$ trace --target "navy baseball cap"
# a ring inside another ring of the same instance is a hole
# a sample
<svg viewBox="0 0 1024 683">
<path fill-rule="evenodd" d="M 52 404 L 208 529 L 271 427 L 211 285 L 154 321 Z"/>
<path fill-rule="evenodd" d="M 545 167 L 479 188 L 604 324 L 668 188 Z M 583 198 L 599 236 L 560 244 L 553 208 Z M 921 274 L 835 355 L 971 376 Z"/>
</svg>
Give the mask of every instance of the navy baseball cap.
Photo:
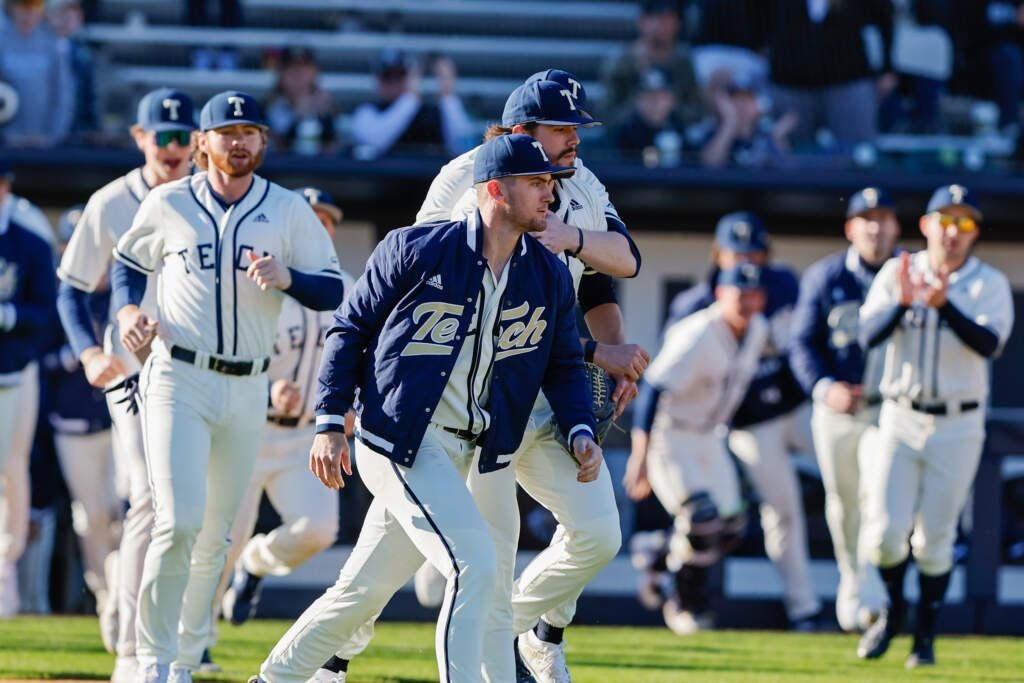
<svg viewBox="0 0 1024 683">
<path fill-rule="evenodd" d="M 763 269 L 758 265 L 751 263 L 743 263 L 731 268 L 723 270 L 719 273 L 716 282 L 716 286 L 733 286 L 745 290 L 763 288 Z"/>
<path fill-rule="evenodd" d="M 239 91 L 226 91 L 214 95 L 203 107 L 200 114 L 200 130 L 207 131 L 218 128 L 239 124 L 255 125 L 266 128 L 259 103 L 251 96 Z"/>
<path fill-rule="evenodd" d="M 334 201 L 330 194 L 326 191 L 316 187 L 308 186 L 296 189 L 295 191 L 304 197 L 309 204 L 315 209 L 322 209 L 326 211 L 336 223 L 341 221 L 343 213 L 341 209 Z"/>
<path fill-rule="evenodd" d="M 551 164 L 538 142 L 530 136 L 522 134 L 511 134 L 493 138 L 482 145 L 477 152 L 474 161 L 474 184 L 497 178 L 512 176 L 528 176 L 550 174 L 558 179 L 573 176 L 575 167 L 564 167 Z"/>
<path fill-rule="evenodd" d="M 404 52 L 395 48 L 384 48 L 378 56 L 374 69 L 377 76 L 381 78 L 396 77 L 403 77 L 412 69 L 413 61 Z"/>
<path fill-rule="evenodd" d="M 533 74 L 524 81 L 524 85 L 536 81 L 541 81 L 545 80 L 552 81 L 562 84 L 564 88 L 568 89 L 575 99 L 578 107 L 585 109 L 587 101 L 586 91 L 581 81 L 571 73 L 561 69 L 554 68 L 541 71 Z"/>
<path fill-rule="evenodd" d="M 935 212 L 951 206 L 965 206 L 972 210 L 977 220 L 982 220 L 982 212 L 976 195 L 963 185 L 953 184 L 936 189 L 927 205 L 927 213 Z"/>
<path fill-rule="evenodd" d="M 750 253 L 768 251 L 770 239 L 767 231 L 760 219 L 751 212 L 734 212 L 722 217 L 717 224 L 715 234 L 715 240 L 720 248 L 740 253 Z"/>
<path fill-rule="evenodd" d="M 180 130 L 185 131 L 191 131 L 196 128 L 195 123 L 194 105 L 190 97 L 181 91 L 169 88 L 161 88 L 148 93 L 138 102 L 136 124 L 145 131 L 159 132 Z"/>
<path fill-rule="evenodd" d="M 587 126 L 600 125 L 599 121 L 595 120 L 579 107 L 569 88 L 558 82 L 544 80 L 525 83 L 516 88 L 508 98 L 502 116 L 502 125 L 507 127 L 531 122 L 549 125 L 564 125 Z"/>
<path fill-rule="evenodd" d="M 58 221 L 58 238 L 65 243 L 69 241 L 78 223 L 82 216 L 85 206 L 84 204 L 76 204 L 63 212 Z"/>
<path fill-rule="evenodd" d="M 13 179 L 14 174 L 9 162 L 5 158 L 0 158 L 0 179 L 9 181 Z"/>
<path fill-rule="evenodd" d="M 891 211 L 895 211 L 895 206 L 890 196 L 884 189 L 877 187 L 867 187 L 858 191 L 849 198 L 847 207 L 846 216 L 849 219 L 875 209 L 885 209 Z"/>
</svg>

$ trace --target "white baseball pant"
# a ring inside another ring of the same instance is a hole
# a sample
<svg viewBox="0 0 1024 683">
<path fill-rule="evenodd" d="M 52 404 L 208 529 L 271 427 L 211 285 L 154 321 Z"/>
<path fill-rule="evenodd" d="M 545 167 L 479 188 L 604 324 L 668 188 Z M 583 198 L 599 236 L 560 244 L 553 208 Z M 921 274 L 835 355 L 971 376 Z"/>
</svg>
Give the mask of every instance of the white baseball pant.
<svg viewBox="0 0 1024 683">
<path fill-rule="evenodd" d="M 741 511 L 743 507 L 736 470 L 721 438 L 713 431 L 693 431 L 656 422 L 650 436 L 647 459 L 648 478 L 653 492 L 661 504 L 674 518 L 673 534 L 670 540 L 667 562 L 671 570 L 675 571 L 693 559 L 696 552 L 689 543 L 690 517 L 684 505 L 696 493 L 707 492 L 718 510 L 720 520 L 730 517 Z"/>
<path fill-rule="evenodd" d="M 2 463 L 5 484 L 0 502 L 0 573 L 4 571 L 4 566 L 13 567 L 24 550 L 27 539 L 30 503 L 29 460 L 38 417 L 39 397 L 38 363 L 32 362 L 22 371 L 21 380 L 15 391 L 14 422 L 5 458 Z"/>
<path fill-rule="evenodd" d="M 867 519 L 863 531 L 871 562 L 883 568 L 903 562 L 911 547 L 919 570 L 926 575 L 941 575 L 952 568 L 952 549 L 956 537 L 957 521 L 970 493 L 982 451 L 985 435 L 983 409 L 975 409 L 969 412 L 947 416 L 926 415 L 888 400 L 883 403 L 879 419 L 879 431 L 863 486 Z M 908 549 L 907 537 L 913 533 Z"/>
<path fill-rule="evenodd" d="M 117 598 L 109 593 L 105 569 L 108 556 L 117 548 L 120 525 L 120 504 L 114 488 L 114 467 L 111 449 L 111 431 L 104 431 L 88 434 L 55 434 L 54 439 L 57 456 L 71 496 L 72 520 L 74 530 L 80 539 L 86 584 L 96 597 L 98 611 L 107 607 L 107 600 Z"/>
<path fill-rule="evenodd" d="M 349 643 L 411 577 L 425 558 L 446 576 L 448 582 L 437 625 L 435 647 L 441 683 L 460 683 L 480 680 L 484 629 L 493 604 L 496 574 L 494 542 L 464 482 L 475 453 L 472 445 L 432 425 L 426 432 L 412 467 L 402 467 L 357 442 L 355 448 L 361 478 L 374 497 L 357 543 L 334 585 L 312 604 L 278 642 L 261 667 L 260 677 L 271 683 L 305 683 L 325 660 L 334 654 L 339 643 Z"/>
<path fill-rule="evenodd" d="M 766 551 L 783 580 L 785 608 L 790 621 L 815 615 L 820 609 L 820 602 L 814 592 L 810 577 L 805 518 L 797 475 L 791 460 L 791 453 L 795 451 L 810 453 L 814 447 L 810 431 L 810 407 L 806 403 L 788 414 L 730 433 L 728 442 L 731 450 L 742 463 L 761 502 L 759 509 Z"/>
<path fill-rule="evenodd" d="M 475 466 L 471 471 L 467 483 L 490 530 L 497 550 L 498 574 L 494 608 L 487 629 L 484 651 L 484 681 L 514 681 L 513 638 L 535 626 L 540 617 L 553 626 L 565 628 L 572 622 L 578 598 L 586 584 L 615 556 L 621 544 L 619 518 L 608 468 L 603 464 L 596 482 L 582 483 L 577 481 L 578 464 L 555 439 L 554 431 L 545 414 L 534 415 L 510 466 L 502 470 L 481 474 Z M 513 582 L 520 523 L 515 484 L 517 480 L 527 493 L 555 516 L 558 525 L 549 546 L 525 568 L 518 579 Z"/>
<path fill-rule="evenodd" d="M 127 412 L 125 405 L 115 403 L 123 397 L 118 392 L 107 394 L 107 404 L 113 423 L 113 450 L 116 463 L 127 475 L 129 508 L 123 520 L 121 540 L 118 550 L 117 585 L 118 640 L 116 653 L 121 657 L 134 657 L 136 648 L 136 619 L 140 586 L 146 553 L 150 542 L 154 519 L 153 501 L 146 464 L 141 415 Z"/>
<path fill-rule="evenodd" d="M 884 604 L 884 588 L 876 570 L 868 561 L 861 544 L 862 509 L 861 482 L 863 474 L 859 462 L 860 458 L 870 458 L 874 448 L 877 429 L 878 408 L 865 408 L 855 414 L 837 413 L 821 401 L 813 405 L 811 425 L 815 451 L 825 491 L 825 512 L 840 576 L 836 599 L 837 620 L 844 630 L 853 630 L 858 627 L 858 612 L 862 606 L 876 610 Z"/>
<path fill-rule="evenodd" d="M 155 348 L 142 371 L 143 417 L 147 461 L 156 516 L 151 540 L 145 559 L 138 600 L 136 656 L 139 666 L 174 663 L 190 670 L 198 667 L 210 628 L 211 604 L 219 582 L 228 546 L 228 533 L 250 479 L 265 420 L 267 400 L 266 374 L 240 377 L 224 375 L 170 359 L 163 348 Z"/>
</svg>

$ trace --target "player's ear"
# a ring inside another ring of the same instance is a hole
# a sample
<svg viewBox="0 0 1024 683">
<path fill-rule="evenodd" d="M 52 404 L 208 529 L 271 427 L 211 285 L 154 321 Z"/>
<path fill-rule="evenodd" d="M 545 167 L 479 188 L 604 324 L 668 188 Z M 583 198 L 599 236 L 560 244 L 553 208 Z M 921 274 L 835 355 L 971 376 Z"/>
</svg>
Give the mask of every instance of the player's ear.
<svg viewBox="0 0 1024 683">
<path fill-rule="evenodd" d="M 504 184 L 500 180 L 496 179 L 492 179 L 486 182 L 485 188 L 488 195 L 492 200 L 499 203 L 504 202 L 506 197 Z"/>
<path fill-rule="evenodd" d="M 529 134 L 526 128 L 523 124 L 515 124 L 510 131 L 514 134 Z"/>
<path fill-rule="evenodd" d="M 923 214 L 919 220 L 919 229 L 922 235 L 927 238 L 928 227 L 928 223 L 930 219 L 930 214 Z"/>
<path fill-rule="evenodd" d="M 853 219 L 849 219 L 844 224 L 844 233 L 846 240 L 852 242 L 853 240 Z"/>
</svg>

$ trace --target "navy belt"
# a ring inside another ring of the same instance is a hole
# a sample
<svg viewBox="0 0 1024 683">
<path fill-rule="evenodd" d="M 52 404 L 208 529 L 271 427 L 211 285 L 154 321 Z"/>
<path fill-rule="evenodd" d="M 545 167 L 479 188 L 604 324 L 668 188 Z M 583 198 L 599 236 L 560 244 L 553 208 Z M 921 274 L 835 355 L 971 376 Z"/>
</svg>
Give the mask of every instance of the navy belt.
<svg viewBox="0 0 1024 683">
<path fill-rule="evenodd" d="M 197 352 L 173 344 L 170 348 L 170 354 L 172 358 L 206 369 L 223 374 L 237 376 L 245 376 L 259 374 L 266 371 L 270 363 L 270 358 L 264 358 L 253 361 L 235 361 L 209 355 L 205 364 L 196 364 Z"/>
<path fill-rule="evenodd" d="M 909 406 L 915 411 L 937 416 L 945 416 L 951 412 L 949 409 L 950 404 L 945 403 L 933 404 L 926 404 L 914 401 Z M 972 411 L 980 407 L 979 401 L 967 401 L 959 404 L 959 413 L 964 413 Z"/>
<path fill-rule="evenodd" d="M 283 427 L 294 428 L 298 426 L 301 418 L 297 416 L 288 416 L 268 415 L 267 421 L 273 424 Z"/>
<path fill-rule="evenodd" d="M 475 442 L 479 437 L 479 435 L 474 433 L 470 430 L 454 428 L 442 425 L 436 425 L 443 430 L 456 436 L 458 439 L 471 442 Z"/>
</svg>

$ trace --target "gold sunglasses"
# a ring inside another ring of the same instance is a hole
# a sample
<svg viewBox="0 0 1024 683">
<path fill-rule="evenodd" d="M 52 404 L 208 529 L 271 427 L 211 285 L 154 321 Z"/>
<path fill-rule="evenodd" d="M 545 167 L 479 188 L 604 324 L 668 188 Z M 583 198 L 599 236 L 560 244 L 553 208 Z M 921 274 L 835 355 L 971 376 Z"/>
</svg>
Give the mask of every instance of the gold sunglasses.
<svg viewBox="0 0 1024 683">
<path fill-rule="evenodd" d="M 936 212 L 937 219 L 941 227 L 945 229 L 951 226 L 955 225 L 958 231 L 962 233 L 970 233 L 976 231 L 979 226 L 978 222 L 972 217 L 968 216 L 954 216 Z"/>
</svg>

